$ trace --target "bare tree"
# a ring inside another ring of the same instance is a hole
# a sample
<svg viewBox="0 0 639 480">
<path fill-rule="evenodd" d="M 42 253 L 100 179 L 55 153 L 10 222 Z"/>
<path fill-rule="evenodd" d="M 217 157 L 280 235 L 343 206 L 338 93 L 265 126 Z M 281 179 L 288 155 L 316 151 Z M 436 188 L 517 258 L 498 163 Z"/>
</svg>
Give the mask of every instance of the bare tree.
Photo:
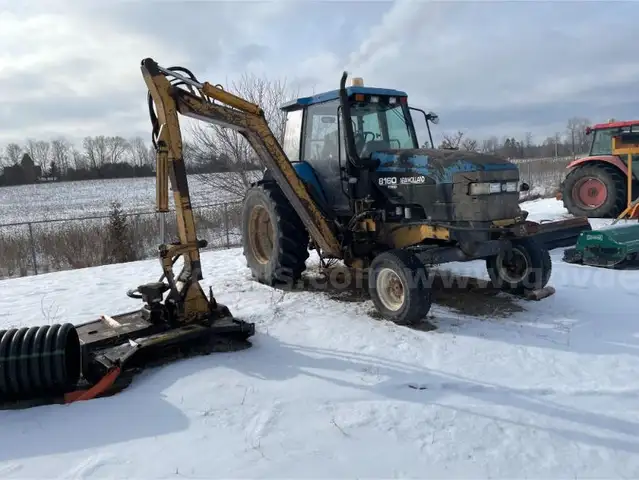
<svg viewBox="0 0 639 480">
<path fill-rule="evenodd" d="M 524 146 L 524 156 L 529 156 L 534 145 L 533 144 L 533 136 L 532 132 L 527 132 L 525 133 Z"/>
<path fill-rule="evenodd" d="M 70 151 L 71 164 L 75 170 L 89 168 L 89 163 L 86 156 L 79 150 L 75 146 L 71 146 Z"/>
<path fill-rule="evenodd" d="M 90 168 L 96 169 L 101 167 L 107 162 L 108 156 L 108 152 L 107 137 L 101 135 L 99 136 L 91 137 L 89 136 L 84 138 L 83 142 L 84 154 Z"/>
<path fill-rule="evenodd" d="M 571 153 L 573 156 L 580 153 L 584 153 L 588 148 L 588 138 L 586 134 L 586 129 L 590 124 L 589 119 L 580 117 L 573 117 L 568 120 L 566 130 L 567 138 L 570 143 Z"/>
<path fill-rule="evenodd" d="M 41 166 L 43 171 L 47 170 L 49 166 L 50 158 L 50 143 L 46 141 L 37 141 L 32 139 L 28 139 L 24 150 L 27 152 L 36 165 Z"/>
<path fill-rule="evenodd" d="M 459 131 L 452 135 L 450 134 L 444 134 L 443 139 L 441 143 L 439 148 L 444 149 L 459 149 L 464 135 L 463 131 Z"/>
<path fill-rule="evenodd" d="M 499 150 L 500 146 L 499 140 L 496 136 L 492 136 L 483 140 L 481 150 L 484 153 L 495 153 Z"/>
<path fill-rule="evenodd" d="M 126 156 L 130 151 L 130 146 L 128 142 L 123 137 L 117 136 L 111 137 L 106 137 L 106 156 L 107 162 L 112 164 L 124 162 L 127 160 Z"/>
<path fill-rule="evenodd" d="M 199 157 L 198 148 L 192 143 L 187 141 L 183 141 L 183 157 L 185 165 L 188 173 L 199 168 L 201 163 Z"/>
<path fill-rule="evenodd" d="M 261 169 L 257 156 L 244 137 L 232 129 L 197 122 L 193 127 L 189 154 L 200 169 L 207 171 L 224 171 L 223 175 L 213 174 L 198 174 L 199 179 L 204 183 L 237 197 L 242 197 L 254 179 L 254 171 Z M 286 119 L 286 114 L 279 109 L 282 103 L 295 96 L 297 92 L 288 86 L 285 80 L 272 80 L 252 75 L 245 74 L 240 80 L 231 84 L 229 90 L 247 100 L 260 106 L 264 111 L 266 120 L 279 142 L 283 143 Z"/>
<path fill-rule="evenodd" d="M 9 143 L 5 148 L 2 162 L 0 162 L 3 166 L 12 166 L 18 164 L 20 161 L 22 153 L 22 148 L 18 144 L 14 143 Z"/>
<path fill-rule="evenodd" d="M 148 158 L 149 166 L 154 166 L 156 162 L 156 151 L 152 144 L 148 150 Z"/>
<path fill-rule="evenodd" d="M 131 160 L 134 166 L 139 167 L 146 166 L 150 166 L 151 164 L 149 153 L 149 149 L 143 139 L 139 136 L 138 136 L 130 140 Z"/>
<path fill-rule="evenodd" d="M 464 150 L 468 151 L 477 152 L 479 151 L 478 142 L 477 140 L 469 138 L 465 138 L 461 143 L 461 148 Z"/>
<path fill-rule="evenodd" d="M 56 167 L 58 171 L 63 174 L 66 172 L 69 166 L 71 145 L 65 138 L 60 137 L 56 139 L 51 142 L 51 159 L 52 163 L 55 162 Z"/>
</svg>

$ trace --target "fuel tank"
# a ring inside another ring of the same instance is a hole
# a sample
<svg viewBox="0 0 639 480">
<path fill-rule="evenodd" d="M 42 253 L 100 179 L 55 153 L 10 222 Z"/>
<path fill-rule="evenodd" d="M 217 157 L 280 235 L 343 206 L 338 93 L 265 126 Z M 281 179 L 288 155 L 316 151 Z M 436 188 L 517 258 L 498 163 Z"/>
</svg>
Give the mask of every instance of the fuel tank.
<svg viewBox="0 0 639 480">
<path fill-rule="evenodd" d="M 516 218 L 522 213 L 519 204 L 519 170 L 515 164 L 495 156 L 466 151 L 435 149 L 412 149 L 408 150 L 385 150 L 372 153 L 371 158 L 378 161 L 379 165 L 373 175 L 373 180 L 388 203 L 413 207 L 415 220 L 419 217 L 435 221 L 487 222 L 497 220 Z"/>
</svg>

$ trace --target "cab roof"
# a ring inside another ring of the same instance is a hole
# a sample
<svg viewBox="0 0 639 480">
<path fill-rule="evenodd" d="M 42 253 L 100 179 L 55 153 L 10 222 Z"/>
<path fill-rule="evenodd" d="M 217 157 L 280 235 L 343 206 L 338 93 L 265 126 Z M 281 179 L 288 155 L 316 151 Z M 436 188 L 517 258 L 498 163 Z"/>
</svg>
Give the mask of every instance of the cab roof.
<svg viewBox="0 0 639 480">
<path fill-rule="evenodd" d="M 593 125 L 589 130 L 597 130 L 615 128 L 619 128 L 635 126 L 639 126 L 639 120 L 632 120 L 628 121 L 621 121 L 605 123 L 597 124 Z"/>
<path fill-rule="evenodd" d="M 333 100 L 339 99 L 340 89 L 334 90 L 307 97 L 301 97 L 290 101 L 280 106 L 280 109 L 287 112 L 301 109 L 315 104 L 327 102 Z M 347 95 L 350 96 L 355 94 L 372 95 L 386 96 L 403 97 L 407 97 L 407 93 L 399 90 L 372 87 L 358 86 L 351 86 L 346 88 Z"/>
</svg>

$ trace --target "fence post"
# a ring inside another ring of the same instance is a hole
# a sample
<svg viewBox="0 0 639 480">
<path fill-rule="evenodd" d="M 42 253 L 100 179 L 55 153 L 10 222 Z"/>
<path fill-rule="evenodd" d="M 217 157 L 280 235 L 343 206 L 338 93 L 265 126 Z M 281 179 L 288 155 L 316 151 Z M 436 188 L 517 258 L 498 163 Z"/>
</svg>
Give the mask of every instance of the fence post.
<svg viewBox="0 0 639 480">
<path fill-rule="evenodd" d="M 224 219 L 226 238 L 226 249 L 230 248 L 230 237 L 229 228 L 228 207 L 228 203 L 224 203 Z"/>
<path fill-rule="evenodd" d="M 38 276 L 38 272 L 36 256 L 36 250 L 34 237 L 33 232 L 32 223 L 28 221 L 29 239 L 31 253 L 34 269 L 34 274 Z"/>
</svg>

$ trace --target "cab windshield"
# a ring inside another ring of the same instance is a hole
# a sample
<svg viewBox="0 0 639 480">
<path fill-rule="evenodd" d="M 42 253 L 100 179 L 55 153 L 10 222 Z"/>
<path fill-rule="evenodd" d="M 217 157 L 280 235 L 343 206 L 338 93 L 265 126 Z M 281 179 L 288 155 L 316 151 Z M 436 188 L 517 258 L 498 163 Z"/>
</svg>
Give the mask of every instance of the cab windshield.
<svg viewBox="0 0 639 480">
<path fill-rule="evenodd" d="M 608 155 L 612 154 L 612 135 L 619 129 L 602 129 L 600 130 L 596 130 L 592 132 L 593 137 L 592 140 L 590 152 L 590 155 Z"/>
<path fill-rule="evenodd" d="M 626 133 L 630 132 L 637 133 L 639 132 L 639 125 L 633 125 L 629 127 L 600 129 L 592 131 L 591 135 L 593 136 L 590 151 L 590 156 L 601 155 L 612 155 L 612 137 L 621 133 Z"/>
<path fill-rule="evenodd" d="M 375 141 L 375 151 L 383 148 L 392 149 L 409 149 L 418 148 L 417 141 L 411 129 L 412 124 L 407 121 L 408 109 L 399 104 L 386 104 L 369 102 L 365 103 L 354 102 L 351 106 L 351 115 L 357 148 L 360 154 L 366 144 Z"/>
</svg>

